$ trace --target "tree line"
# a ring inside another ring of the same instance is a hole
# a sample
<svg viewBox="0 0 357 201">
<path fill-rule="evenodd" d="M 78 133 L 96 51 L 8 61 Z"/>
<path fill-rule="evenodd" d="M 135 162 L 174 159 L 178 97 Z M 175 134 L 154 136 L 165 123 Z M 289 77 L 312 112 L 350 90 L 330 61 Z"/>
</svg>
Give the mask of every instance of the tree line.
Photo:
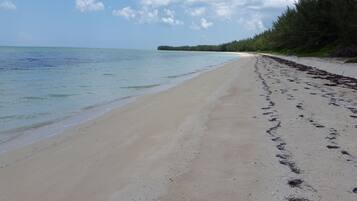
<svg viewBox="0 0 357 201">
<path fill-rule="evenodd" d="M 163 46 L 158 47 L 159 50 L 175 50 L 198 51 L 243 51 L 278 52 L 288 54 L 311 54 L 331 56 L 357 56 L 357 0 L 300 0 L 292 7 L 288 7 L 283 14 L 279 16 L 270 29 L 247 39 L 216 45 L 180 46 L 181 47 Z"/>
</svg>

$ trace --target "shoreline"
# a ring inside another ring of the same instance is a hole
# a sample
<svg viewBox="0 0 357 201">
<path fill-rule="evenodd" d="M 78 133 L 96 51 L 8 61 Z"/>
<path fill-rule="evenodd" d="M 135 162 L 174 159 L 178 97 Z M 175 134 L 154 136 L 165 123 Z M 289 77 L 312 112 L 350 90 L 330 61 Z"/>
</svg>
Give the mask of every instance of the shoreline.
<svg viewBox="0 0 357 201">
<path fill-rule="evenodd" d="M 239 59 L 239 58 L 234 59 L 215 65 L 204 66 L 199 71 L 191 72 L 182 75 L 172 76 L 170 82 L 160 85 L 151 87 L 133 96 L 127 97 L 120 97 L 114 100 L 111 100 L 107 102 L 92 106 L 89 108 L 82 108 L 81 111 L 76 114 L 59 119 L 55 119 L 48 122 L 44 122 L 37 125 L 33 125 L 23 128 L 11 129 L 15 131 L 4 131 L 5 135 L 9 135 L 10 132 L 14 137 L 10 136 L 2 141 L 0 144 L 0 155 L 18 148 L 29 145 L 47 138 L 50 138 L 54 136 L 59 135 L 64 132 L 75 127 L 105 115 L 111 111 L 119 108 L 131 103 L 144 96 L 163 92 L 184 83 L 186 81 L 193 79 L 203 73 L 214 70 Z"/>
<path fill-rule="evenodd" d="M 170 89 L 159 93 L 144 96 L 132 103 L 114 110 L 103 116 L 53 137 L 13 151 L 0 155 L 0 200 L 70 201 L 75 200 L 97 201 L 102 200 L 149 200 L 172 201 L 186 200 L 227 201 L 245 200 L 250 201 L 283 200 L 326 201 L 342 200 L 346 201 L 355 200 L 357 195 L 357 186 L 355 178 L 357 159 L 356 135 L 357 123 L 357 92 L 351 84 L 355 80 L 349 80 L 345 83 L 335 83 L 329 79 L 330 75 L 316 69 L 305 67 L 258 55 L 243 55 L 238 60 L 202 74 Z"/>
</svg>

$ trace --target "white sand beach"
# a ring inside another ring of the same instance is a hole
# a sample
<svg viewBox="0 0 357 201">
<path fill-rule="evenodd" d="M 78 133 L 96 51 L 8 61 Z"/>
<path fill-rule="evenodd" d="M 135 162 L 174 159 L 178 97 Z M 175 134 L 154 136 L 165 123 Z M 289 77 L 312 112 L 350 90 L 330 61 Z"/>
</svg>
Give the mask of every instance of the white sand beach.
<svg viewBox="0 0 357 201">
<path fill-rule="evenodd" d="M 70 129 L 61 134 L 0 155 L 0 201 L 147 201 L 151 200 L 174 201 L 272 201 L 278 200 L 303 201 L 357 201 L 357 97 L 356 80 L 345 78 L 343 82 L 335 83 L 336 79 L 317 70 L 287 65 L 271 58 L 257 55 L 242 54 L 240 59 L 203 74 L 169 90 L 155 94 L 143 96 L 134 102 L 116 109 L 101 117 Z M 328 68 L 340 68 L 336 64 Z"/>
</svg>

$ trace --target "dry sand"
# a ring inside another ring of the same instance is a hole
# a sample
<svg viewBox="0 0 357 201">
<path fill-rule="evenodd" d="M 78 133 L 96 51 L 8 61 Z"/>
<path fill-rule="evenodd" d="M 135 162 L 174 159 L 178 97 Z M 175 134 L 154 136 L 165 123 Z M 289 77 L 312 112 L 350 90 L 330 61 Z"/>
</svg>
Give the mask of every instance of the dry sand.
<svg viewBox="0 0 357 201">
<path fill-rule="evenodd" d="M 135 102 L 114 110 L 102 117 L 71 129 L 62 134 L 7 153 L 0 156 L 0 201 L 129 201 L 133 200 L 204 201 L 273 201 L 277 200 L 304 201 L 310 200 L 333 201 L 357 201 L 357 97 L 356 80 L 345 78 L 343 83 L 336 83 L 336 77 L 317 70 L 266 57 L 242 54 L 242 58 L 215 70 L 205 73 L 174 88 L 158 94 L 145 96 Z"/>
<path fill-rule="evenodd" d="M 355 63 L 345 63 L 348 58 L 347 59 L 341 58 L 326 58 L 308 57 L 286 56 L 278 55 L 274 55 L 274 57 L 276 57 L 295 62 L 301 64 L 309 66 L 312 66 L 331 73 L 345 76 L 357 78 L 357 64 Z M 269 55 L 271 54 L 267 54 L 265 55 Z"/>
</svg>

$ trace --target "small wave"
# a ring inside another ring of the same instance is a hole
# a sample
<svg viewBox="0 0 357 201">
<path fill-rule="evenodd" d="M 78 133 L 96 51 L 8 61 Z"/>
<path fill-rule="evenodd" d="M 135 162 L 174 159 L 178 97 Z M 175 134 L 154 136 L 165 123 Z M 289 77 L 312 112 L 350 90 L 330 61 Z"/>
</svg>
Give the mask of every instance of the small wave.
<svg viewBox="0 0 357 201">
<path fill-rule="evenodd" d="M 88 106 L 83 108 L 82 110 L 89 110 L 97 107 L 98 105 L 99 107 L 99 104 L 95 104 L 95 105 Z"/>
<path fill-rule="evenodd" d="M 49 94 L 48 96 L 52 98 L 64 98 L 74 96 L 77 94 Z"/>
<path fill-rule="evenodd" d="M 6 116 L 0 116 L 0 120 L 8 120 L 16 118 L 16 115 L 10 115 Z"/>
<path fill-rule="evenodd" d="M 31 62 L 39 61 L 41 59 L 35 58 L 27 58 L 24 60 Z"/>
<path fill-rule="evenodd" d="M 27 96 L 29 97 L 23 97 L 23 99 L 30 100 L 44 100 L 48 98 L 43 97 L 31 96 Z"/>
<path fill-rule="evenodd" d="M 0 131 L 0 135 L 5 136 L 0 138 L 0 145 L 3 144 L 4 144 L 17 138 L 23 135 L 25 131 L 29 130 L 34 129 L 40 128 L 45 126 L 50 125 L 56 122 L 56 120 L 51 120 L 43 122 L 33 124 L 33 125 L 24 126 L 7 130 L 3 131 Z"/>
<path fill-rule="evenodd" d="M 200 69 L 202 70 L 198 70 L 186 73 L 175 75 L 169 76 L 164 77 L 166 78 L 177 78 L 186 76 L 191 75 L 202 71 L 205 69 Z"/>
<path fill-rule="evenodd" d="M 40 116 L 44 116 L 52 114 L 49 112 L 40 112 L 42 113 L 26 114 L 18 115 L 14 115 L 0 116 L 0 120 L 7 121 L 15 119 L 18 120 L 24 120 L 36 118 Z"/>
<path fill-rule="evenodd" d="M 113 103 L 120 101 L 129 99 L 135 97 L 133 96 L 126 96 L 118 98 L 112 100 L 96 104 L 84 107 L 84 108 L 81 109 L 83 110 L 88 110 L 99 107 L 105 105 Z"/>
<path fill-rule="evenodd" d="M 123 89 L 144 89 L 156 87 L 161 85 L 159 84 L 153 84 L 151 85 L 140 85 L 134 86 L 120 87 Z"/>
</svg>

